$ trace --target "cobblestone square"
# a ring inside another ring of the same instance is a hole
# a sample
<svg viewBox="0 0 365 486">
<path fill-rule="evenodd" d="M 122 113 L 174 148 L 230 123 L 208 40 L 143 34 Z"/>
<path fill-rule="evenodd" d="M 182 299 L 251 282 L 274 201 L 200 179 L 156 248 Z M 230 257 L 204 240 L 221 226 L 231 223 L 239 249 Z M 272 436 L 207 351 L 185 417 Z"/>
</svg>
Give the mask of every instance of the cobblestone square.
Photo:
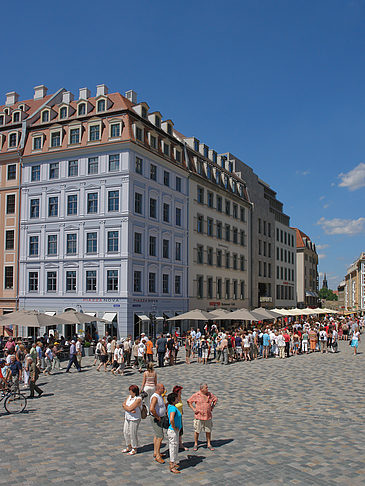
<svg viewBox="0 0 365 486">
<path fill-rule="evenodd" d="M 130 384 L 141 385 L 142 376 L 131 370 L 124 377 L 96 371 L 91 358 L 83 358 L 84 372 L 61 373 L 38 379 L 45 393 L 41 398 L 28 401 L 27 412 L 17 416 L 6 415 L 1 408 L 1 467 L 0 484 L 45 485 L 75 485 L 82 484 L 103 486 L 161 484 L 171 480 L 178 484 L 224 485 L 229 484 L 262 485 L 292 484 L 297 485 L 365 485 L 364 366 L 365 358 L 360 345 L 360 354 L 354 358 L 347 342 L 340 342 L 339 354 L 315 354 L 282 360 L 273 358 L 250 363 L 240 362 L 225 366 L 213 362 L 205 366 L 194 363 L 189 366 L 180 361 L 177 366 L 157 369 L 158 379 L 170 390 L 174 384 L 182 384 L 184 401 L 199 388 L 200 382 L 207 381 L 210 389 L 220 400 L 214 411 L 213 452 L 202 442 L 197 452 L 192 450 L 193 440 L 192 411 L 184 404 L 184 439 L 190 450 L 180 454 L 181 475 L 172 476 L 166 463 L 162 466 L 153 460 L 153 435 L 149 420 L 142 420 L 139 431 L 140 449 L 136 456 L 127 456 L 121 453 L 124 443 L 122 430 L 124 418 L 121 408 Z M 168 450 L 166 439 L 163 450 Z"/>
</svg>

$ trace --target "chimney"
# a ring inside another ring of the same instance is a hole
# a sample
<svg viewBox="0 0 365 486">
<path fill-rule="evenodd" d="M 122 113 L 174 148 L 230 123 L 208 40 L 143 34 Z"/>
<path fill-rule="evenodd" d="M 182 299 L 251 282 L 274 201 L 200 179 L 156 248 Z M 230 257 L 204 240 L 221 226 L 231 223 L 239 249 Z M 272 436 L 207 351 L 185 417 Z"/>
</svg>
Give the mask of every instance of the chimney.
<svg viewBox="0 0 365 486">
<path fill-rule="evenodd" d="M 63 91 L 62 103 L 69 104 L 73 101 L 74 97 L 74 95 L 69 91 L 65 91 L 64 93 Z"/>
<path fill-rule="evenodd" d="M 130 90 L 125 93 L 125 97 L 129 100 L 134 104 L 137 104 L 137 93 L 135 91 L 131 90 Z"/>
<path fill-rule="evenodd" d="M 97 97 L 103 95 L 107 95 L 108 93 L 108 89 L 106 85 L 104 84 L 99 84 L 101 85 L 97 85 L 97 91 L 96 95 Z"/>
<path fill-rule="evenodd" d="M 10 106 L 15 104 L 18 100 L 19 96 L 15 91 L 10 92 L 6 93 L 6 106 Z"/>
<path fill-rule="evenodd" d="M 87 100 L 90 96 L 90 91 L 89 89 L 85 87 L 86 88 L 80 88 L 79 91 L 79 100 L 83 99 Z"/>
<path fill-rule="evenodd" d="M 46 86 L 42 85 L 40 85 L 35 87 L 34 88 L 34 100 L 36 100 L 44 98 L 46 95 L 48 90 Z"/>
</svg>

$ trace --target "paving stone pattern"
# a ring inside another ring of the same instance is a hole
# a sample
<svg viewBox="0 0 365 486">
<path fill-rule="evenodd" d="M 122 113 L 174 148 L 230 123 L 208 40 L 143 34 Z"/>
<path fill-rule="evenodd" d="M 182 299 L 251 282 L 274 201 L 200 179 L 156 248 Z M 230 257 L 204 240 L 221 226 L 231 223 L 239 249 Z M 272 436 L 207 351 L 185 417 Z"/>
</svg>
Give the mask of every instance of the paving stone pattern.
<svg viewBox="0 0 365 486">
<path fill-rule="evenodd" d="M 184 385 L 183 396 L 185 400 L 198 389 L 200 382 L 207 381 L 211 391 L 219 397 L 219 403 L 214 412 L 213 451 L 209 451 L 203 440 L 197 452 L 192 451 L 193 438 L 192 411 L 184 405 L 184 438 L 190 447 L 189 451 L 180 454 L 182 475 L 171 475 L 167 461 L 163 466 L 153 461 L 152 430 L 148 419 L 142 421 L 139 431 L 141 449 L 137 455 L 131 456 L 120 453 L 124 446 L 122 402 L 127 395 L 129 384 L 141 384 L 142 377 L 135 370 L 122 377 L 96 371 L 91 358 L 83 358 L 84 372 L 61 373 L 48 377 L 41 377 L 39 383 L 44 390 L 43 397 L 29 401 L 26 414 L 8 416 L 0 407 L 1 453 L 0 484 L 27 485 L 90 485 L 106 486 L 160 484 L 171 479 L 175 484 L 228 485 L 365 485 L 364 395 L 365 385 L 364 373 L 365 351 L 354 357 L 348 343 L 340 342 L 339 353 L 292 357 L 284 360 L 274 359 L 235 363 L 227 366 L 215 363 L 205 366 L 194 363 L 189 366 L 181 361 L 177 366 L 157 369 L 159 381 L 163 382 L 170 392 L 174 384 Z"/>
</svg>

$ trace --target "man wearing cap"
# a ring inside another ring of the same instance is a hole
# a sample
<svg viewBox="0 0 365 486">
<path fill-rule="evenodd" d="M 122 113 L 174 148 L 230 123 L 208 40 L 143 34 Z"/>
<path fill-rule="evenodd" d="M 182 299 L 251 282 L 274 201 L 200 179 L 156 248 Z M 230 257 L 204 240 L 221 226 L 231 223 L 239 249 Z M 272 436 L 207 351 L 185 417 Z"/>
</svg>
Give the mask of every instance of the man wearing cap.
<svg viewBox="0 0 365 486">
<path fill-rule="evenodd" d="M 69 372 L 72 365 L 73 363 L 79 372 L 81 371 L 81 368 L 77 360 L 76 353 L 75 339 L 71 341 L 70 352 L 70 357 L 68 365 L 66 369 L 66 373 L 68 373 Z"/>
<path fill-rule="evenodd" d="M 59 353 L 61 352 L 59 348 L 58 347 L 59 343 L 56 341 L 52 349 L 53 357 L 52 369 L 55 370 L 57 367 L 58 371 L 62 369 L 60 364 Z"/>
</svg>

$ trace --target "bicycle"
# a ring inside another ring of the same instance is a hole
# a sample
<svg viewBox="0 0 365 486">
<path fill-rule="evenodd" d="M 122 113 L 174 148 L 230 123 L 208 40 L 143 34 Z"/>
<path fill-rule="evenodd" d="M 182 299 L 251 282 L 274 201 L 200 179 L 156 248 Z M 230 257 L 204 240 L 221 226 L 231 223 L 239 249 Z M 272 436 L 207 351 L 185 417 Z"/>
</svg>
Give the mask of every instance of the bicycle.
<svg viewBox="0 0 365 486">
<path fill-rule="evenodd" d="M 0 398 L 0 402 L 4 401 L 4 407 L 8 414 L 17 414 L 22 413 L 25 409 L 27 405 L 27 400 L 25 396 L 19 392 L 11 390 L 11 388 L 7 387 L 3 390 L 1 390 Z"/>
</svg>

